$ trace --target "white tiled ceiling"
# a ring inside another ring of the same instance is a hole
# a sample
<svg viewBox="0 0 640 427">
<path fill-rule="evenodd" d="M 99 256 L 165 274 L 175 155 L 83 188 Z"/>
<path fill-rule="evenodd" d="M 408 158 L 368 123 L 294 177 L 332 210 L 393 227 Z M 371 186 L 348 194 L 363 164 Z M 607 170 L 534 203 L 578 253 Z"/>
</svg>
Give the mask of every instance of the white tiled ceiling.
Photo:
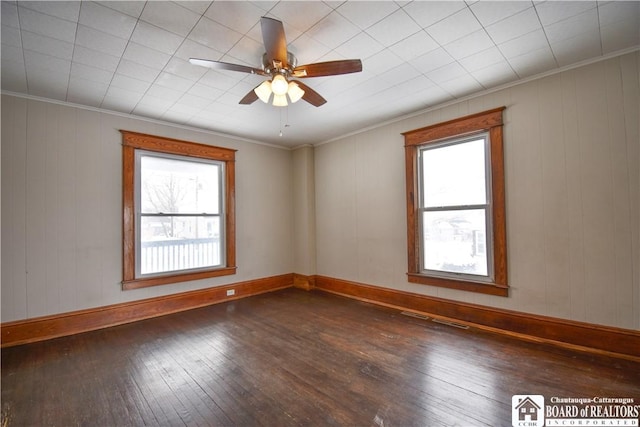
<svg viewBox="0 0 640 427">
<path fill-rule="evenodd" d="M 162 120 L 289 147 L 317 143 L 446 102 L 563 67 L 640 48 L 640 1 L 326 1 L 175 1 L 2 1 L 2 90 Z M 302 101 L 282 109 L 264 104 L 238 105 L 239 100 L 262 81 L 261 76 L 211 70 L 188 63 L 190 56 L 260 67 L 263 48 L 259 17 L 268 16 L 283 21 L 290 51 L 297 56 L 300 64 L 341 59 L 361 58 L 364 70 L 358 74 L 306 79 L 306 83 L 329 101 L 318 109 Z"/>
</svg>

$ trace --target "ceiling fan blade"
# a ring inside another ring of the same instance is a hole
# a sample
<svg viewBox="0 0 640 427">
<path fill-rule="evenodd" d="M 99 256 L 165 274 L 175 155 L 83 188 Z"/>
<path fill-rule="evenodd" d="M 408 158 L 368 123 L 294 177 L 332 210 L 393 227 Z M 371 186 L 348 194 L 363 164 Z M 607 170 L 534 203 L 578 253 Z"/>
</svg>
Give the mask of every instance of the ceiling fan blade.
<svg viewBox="0 0 640 427">
<path fill-rule="evenodd" d="M 238 64 L 235 64 L 218 61 L 209 60 L 193 58 L 190 58 L 189 61 L 192 64 L 210 68 L 218 70 L 225 70 L 243 72 L 251 74 L 265 75 L 263 70 L 251 67 Z"/>
<path fill-rule="evenodd" d="M 258 96 L 253 89 L 245 95 L 240 101 L 239 104 L 247 105 L 251 104 L 257 100 L 258 100 Z"/>
<path fill-rule="evenodd" d="M 292 72 L 292 76 L 299 78 L 328 76 L 361 72 L 362 70 L 362 63 L 360 59 L 353 59 L 349 60 L 340 60 L 303 65 L 296 67 Z"/>
<path fill-rule="evenodd" d="M 283 25 L 281 21 L 266 17 L 261 17 L 261 26 L 267 61 L 271 64 L 274 60 L 281 62 L 283 68 L 288 65 L 287 56 L 287 44 Z"/>
<path fill-rule="evenodd" d="M 321 106 L 327 102 L 321 95 L 311 88 L 303 83 L 299 81 L 294 82 L 305 92 L 302 98 L 309 103 L 317 107 Z"/>
</svg>

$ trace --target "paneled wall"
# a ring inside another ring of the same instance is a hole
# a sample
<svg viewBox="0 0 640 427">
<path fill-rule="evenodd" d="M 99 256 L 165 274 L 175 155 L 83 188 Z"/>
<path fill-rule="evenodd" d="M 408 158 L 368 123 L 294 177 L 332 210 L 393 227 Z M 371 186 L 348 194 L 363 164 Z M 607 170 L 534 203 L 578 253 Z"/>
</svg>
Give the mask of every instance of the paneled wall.
<svg viewBox="0 0 640 427">
<path fill-rule="evenodd" d="M 295 273 L 310 276 L 316 273 L 315 267 L 316 257 L 315 249 L 316 245 L 315 238 L 315 194 L 314 171 L 314 149 L 310 146 L 304 146 L 296 149 L 292 152 L 293 160 L 293 203 L 294 219 L 293 223 L 294 235 L 294 252 L 293 256 Z"/>
<path fill-rule="evenodd" d="M 321 275 L 467 302 L 611 326 L 640 329 L 640 216 L 639 53 L 635 52 L 525 83 L 444 107 L 378 128 L 318 146 L 315 150 L 316 194 L 317 272 Z M 485 295 L 408 283 L 406 279 L 406 228 L 403 132 L 505 105 L 505 146 L 509 276 L 511 290 L 508 298 Z"/>
<path fill-rule="evenodd" d="M 292 156 L 290 151 L 231 138 L 105 113 L 2 95 L 2 250 L 2 322 L 65 312 L 283 274 L 292 272 Z M 118 129 L 123 129 L 237 149 L 236 162 L 236 215 L 238 273 L 232 276 L 128 291 L 121 291 L 122 265 L 121 138 Z"/>
</svg>

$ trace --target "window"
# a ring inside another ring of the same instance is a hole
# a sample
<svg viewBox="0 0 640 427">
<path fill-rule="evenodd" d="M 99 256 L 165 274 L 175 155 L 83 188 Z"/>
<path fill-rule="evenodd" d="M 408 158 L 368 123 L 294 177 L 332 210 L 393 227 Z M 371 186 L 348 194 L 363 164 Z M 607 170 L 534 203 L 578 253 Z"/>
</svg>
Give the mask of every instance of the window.
<svg viewBox="0 0 640 427">
<path fill-rule="evenodd" d="M 422 246 L 420 262 L 421 273 L 450 277 L 458 275 L 474 276 L 477 280 L 487 280 L 493 275 L 487 254 L 486 230 L 491 228 L 491 205 L 488 200 L 489 195 L 486 170 L 486 158 L 485 154 L 488 150 L 488 135 L 482 134 L 470 138 L 447 140 L 440 144 L 425 145 L 420 147 L 418 153 L 419 197 L 418 220 Z"/>
<path fill-rule="evenodd" d="M 506 255 L 506 235 L 502 133 L 502 113 L 504 107 L 405 133 L 407 196 L 408 278 L 410 282 L 504 296 L 508 295 Z"/>
<path fill-rule="evenodd" d="M 235 150 L 125 131 L 121 131 L 123 138 L 123 242 L 124 268 L 123 289 L 131 289 L 232 274 L 236 273 L 235 260 L 234 182 Z"/>
</svg>

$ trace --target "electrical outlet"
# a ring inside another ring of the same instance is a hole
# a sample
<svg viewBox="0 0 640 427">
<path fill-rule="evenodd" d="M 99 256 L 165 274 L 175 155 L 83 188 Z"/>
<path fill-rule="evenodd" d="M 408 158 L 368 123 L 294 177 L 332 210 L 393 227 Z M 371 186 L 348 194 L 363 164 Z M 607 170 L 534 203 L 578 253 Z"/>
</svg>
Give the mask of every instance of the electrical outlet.
<svg viewBox="0 0 640 427">
<path fill-rule="evenodd" d="M 226 291 L 226 295 L 229 296 L 234 296 L 235 294 L 235 290 L 233 289 L 229 289 Z"/>
</svg>

